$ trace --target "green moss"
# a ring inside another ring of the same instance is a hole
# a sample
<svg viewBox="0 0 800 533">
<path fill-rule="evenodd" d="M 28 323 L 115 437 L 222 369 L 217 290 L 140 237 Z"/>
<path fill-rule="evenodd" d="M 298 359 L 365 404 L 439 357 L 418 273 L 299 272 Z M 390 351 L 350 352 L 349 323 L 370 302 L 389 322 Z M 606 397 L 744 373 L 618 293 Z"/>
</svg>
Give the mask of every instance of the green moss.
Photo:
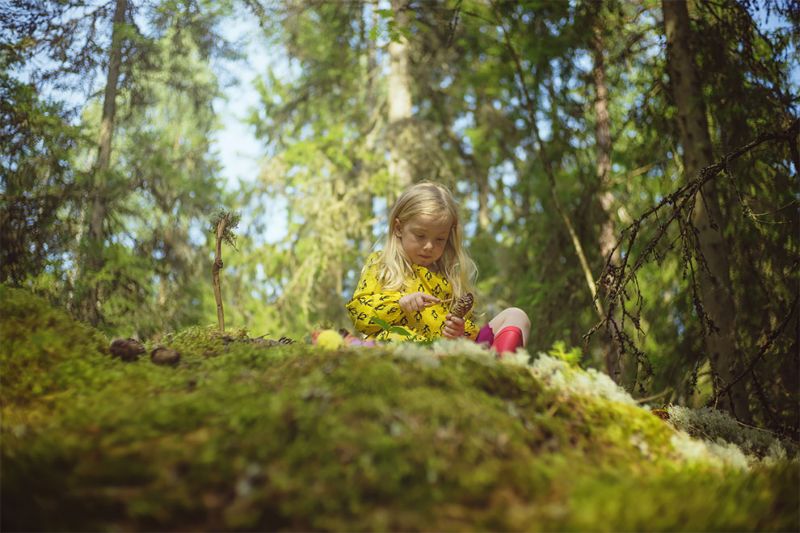
<svg viewBox="0 0 800 533">
<path fill-rule="evenodd" d="M 231 330 L 223 334 L 219 332 L 218 326 L 212 325 L 191 327 L 180 331 L 168 334 L 154 344 L 161 344 L 180 352 L 184 361 L 218 355 L 228 349 L 229 345 L 248 339 L 246 330 L 242 329 Z"/>
<path fill-rule="evenodd" d="M 608 473 L 602 476 L 582 478 L 572 494 L 570 507 L 582 509 L 570 517 L 564 528 L 572 530 L 631 531 L 796 531 L 800 520 L 797 489 L 800 485 L 800 469 L 795 465 L 759 469 L 753 472 L 725 471 L 723 483 L 719 473 L 693 469 L 667 472 L 657 476 L 630 477 Z"/>
<path fill-rule="evenodd" d="M 87 363 L 105 352 L 107 341 L 100 333 L 71 319 L 67 313 L 51 307 L 48 302 L 23 290 L 0 285 L 0 299 L 3 309 L 3 318 L 0 322 L 0 337 L 2 341 L 0 352 L 0 385 L 3 401 L 26 402 L 33 398 L 67 387 L 72 377 L 88 371 Z"/>
<path fill-rule="evenodd" d="M 269 348 L 243 342 L 227 342 L 209 328 L 196 328 L 164 338 L 164 343 L 188 355 L 177 368 L 158 367 L 145 358 L 128 364 L 84 348 L 46 366 L 61 381 L 50 393 L 32 397 L 25 388 L 3 390 L 2 457 L 3 529 L 246 530 L 561 530 L 790 529 L 797 525 L 798 471 L 797 463 L 744 473 L 685 465 L 670 447 L 671 427 L 643 409 L 606 400 L 566 395 L 543 386 L 526 368 L 459 356 L 415 360 L 395 356 L 390 349 L 325 351 L 299 344 Z M 75 345 L 94 346 L 96 334 L 60 315 L 59 331 L 71 331 Z M 46 307 L 23 307 L 29 313 L 51 313 Z M 46 324 L 38 327 L 42 335 L 55 334 Z M 17 393 L 30 400 L 17 403 Z M 24 371 L 42 372 L 38 365 Z"/>
</svg>

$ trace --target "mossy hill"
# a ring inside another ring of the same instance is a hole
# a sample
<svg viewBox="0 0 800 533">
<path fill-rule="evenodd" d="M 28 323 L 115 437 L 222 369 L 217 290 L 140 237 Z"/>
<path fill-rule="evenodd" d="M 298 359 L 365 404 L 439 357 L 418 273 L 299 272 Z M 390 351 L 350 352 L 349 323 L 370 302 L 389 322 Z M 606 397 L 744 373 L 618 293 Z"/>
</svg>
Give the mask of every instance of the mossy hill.
<svg viewBox="0 0 800 533">
<path fill-rule="evenodd" d="M 2 378 L 2 530 L 12 530 L 609 530 L 797 530 L 800 525 L 800 470 L 796 461 L 755 462 L 745 469 L 705 457 L 706 445 L 690 438 L 642 407 L 601 394 L 586 394 L 541 376 L 529 365 L 499 363 L 473 352 L 445 356 L 430 349 L 367 348 L 328 352 L 302 344 L 267 348 L 247 341 L 243 332 L 226 340 L 207 328 L 195 328 L 162 338 L 161 343 L 183 354 L 177 367 L 154 366 L 146 355 L 135 362 L 124 362 L 107 355 L 108 339 L 26 292 L 0 287 L 4 312 L 0 321 Z M 591 385 L 597 376 L 575 369 L 558 376 Z"/>
</svg>

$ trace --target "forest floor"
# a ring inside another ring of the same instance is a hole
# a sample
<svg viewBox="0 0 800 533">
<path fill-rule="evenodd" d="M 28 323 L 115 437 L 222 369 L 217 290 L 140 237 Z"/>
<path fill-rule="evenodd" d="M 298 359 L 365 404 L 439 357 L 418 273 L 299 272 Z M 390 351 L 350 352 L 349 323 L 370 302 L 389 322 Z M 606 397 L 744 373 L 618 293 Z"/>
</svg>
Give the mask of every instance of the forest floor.
<svg viewBox="0 0 800 533">
<path fill-rule="evenodd" d="M 327 350 L 299 343 L 273 347 L 248 341 L 244 331 L 223 339 L 212 327 L 196 327 L 162 337 L 161 344 L 182 354 L 176 366 L 153 365 L 147 353 L 130 363 L 108 355 L 109 339 L 28 293 L 0 286 L 4 311 L 0 320 L 0 357 L 2 530 L 508 530 L 787 531 L 800 529 L 800 464 L 790 443 L 738 440 L 710 424 L 689 434 L 640 405 L 603 376 L 543 354 L 500 362 L 468 343 Z M 714 423 L 723 426 L 726 417 L 713 413 Z"/>
</svg>

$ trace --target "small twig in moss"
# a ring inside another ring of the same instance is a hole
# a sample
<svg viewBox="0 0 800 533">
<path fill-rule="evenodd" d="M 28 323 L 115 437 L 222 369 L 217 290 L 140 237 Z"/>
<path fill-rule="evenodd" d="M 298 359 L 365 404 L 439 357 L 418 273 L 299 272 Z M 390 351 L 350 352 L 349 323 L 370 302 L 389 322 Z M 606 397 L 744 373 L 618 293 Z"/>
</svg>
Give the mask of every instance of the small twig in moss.
<svg viewBox="0 0 800 533">
<path fill-rule="evenodd" d="M 219 273 L 223 266 L 221 247 L 223 241 L 235 248 L 235 243 L 236 237 L 233 231 L 237 226 L 240 219 L 240 215 L 224 210 L 220 210 L 211 220 L 211 229 L 214 233 L 216 238 L 216 249 L 215 258 L 212 269 L 212 283 L 214 291 L 217 308 L 217 314 L 220 333 L 224 333 L 224 312 L 221 294 L 220 278 Z"/>
</svg>

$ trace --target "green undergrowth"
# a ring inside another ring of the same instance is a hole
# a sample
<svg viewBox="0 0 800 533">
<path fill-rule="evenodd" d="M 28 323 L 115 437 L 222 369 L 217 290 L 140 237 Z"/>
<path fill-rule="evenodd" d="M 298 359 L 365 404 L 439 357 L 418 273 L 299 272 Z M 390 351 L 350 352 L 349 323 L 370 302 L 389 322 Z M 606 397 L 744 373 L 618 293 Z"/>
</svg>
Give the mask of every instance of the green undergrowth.
<svg viewBox="0 0 800 533">
<path fill-rule="evenodd" d="M 700 444 L 636 404 L 555 385 L 555 371 L 518 364 L 502 364 L 474 352 L 450 355 L 385 348 L 326 351 L 302 344 L 269 348 L 248 342 L 244 331 L 223 339 L 210 328 L 194 328 L 161 338 L 160 343 L 182 352 L 177 367 L 154 366 L 146 356 L 129 364 L 106 355 L 107 339 L 25 293 L 3 288 L 2 415 L 2 530 L 546 530 L 797 530 L 800 472 L 796 462 L 756 463 L 744 469 L 690 455 L 681 446 Z M 584 380 L 596 379 L 577 368 L 568 371 Z"/>
</svg>

